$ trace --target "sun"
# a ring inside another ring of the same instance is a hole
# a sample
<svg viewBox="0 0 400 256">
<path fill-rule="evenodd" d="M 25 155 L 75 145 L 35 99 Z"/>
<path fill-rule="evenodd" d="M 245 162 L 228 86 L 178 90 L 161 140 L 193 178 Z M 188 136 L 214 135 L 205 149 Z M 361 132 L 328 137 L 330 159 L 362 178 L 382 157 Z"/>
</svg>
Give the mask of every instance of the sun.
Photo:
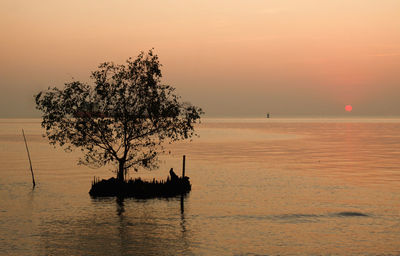
<svg viewBox="0 0 400 256">
<path fill-rule="evenodd" d="M 347 112 L 351 112 L 352 110 L 352 106 L 351 105 L 347 105 L 346 104 L 345 109 Z"/>
</svg>

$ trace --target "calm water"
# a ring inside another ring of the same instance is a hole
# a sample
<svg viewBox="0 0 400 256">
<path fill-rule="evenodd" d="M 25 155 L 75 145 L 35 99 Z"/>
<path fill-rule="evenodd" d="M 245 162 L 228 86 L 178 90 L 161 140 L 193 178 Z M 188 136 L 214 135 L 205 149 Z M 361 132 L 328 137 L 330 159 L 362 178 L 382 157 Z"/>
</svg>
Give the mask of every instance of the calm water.
<svg viewBox="0 0 400 256">
<path fill-rule="evenodd" d="M 182 208 L 180 198 L 165 200 L 137 200 L 129 199 L 119 202 L 112 198 L 98 200 L 89 198 L 88 192 L 93 176 L 107 178 L 113 175 L 111 166 L 96 170 L 76 165 L 79 152 L 68 154 L 53 148 L 41 137 L 41 129 L 38 120 L 10 120 L 2 119 L 0 126 L 0 255 L 277 255 L 297 255 L 322 254 L 355 255 L 400 254 L 400 120 L 320 120 L 316 119 L 246 120 L 233 119 L 205 120 L 199 129 L 200 138 L 191 143 L 181 143 L 174 146 L 171 155 L 165 156 L 159 170 L 130 174 L 148 179 L 155 177 L 165 178 L 171 166 L 180 174 L 182 153 L 187 155 L 187 173 L 193 185 L 191 194 L 184 199 Z M 38 185 L 35 190 L 31 190 L 31 179 L 21 129 L 25 128 Z"/>
</svg>

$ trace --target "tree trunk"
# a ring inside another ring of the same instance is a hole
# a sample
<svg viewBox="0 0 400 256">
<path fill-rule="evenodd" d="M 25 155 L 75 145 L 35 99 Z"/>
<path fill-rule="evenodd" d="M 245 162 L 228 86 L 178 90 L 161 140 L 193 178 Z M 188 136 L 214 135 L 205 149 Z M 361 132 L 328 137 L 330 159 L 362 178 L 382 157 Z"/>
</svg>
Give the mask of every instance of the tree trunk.
<svg viewBox="0 0 400 256">
<path fill-rule="evenodd" d="M 119 168 L 117 174 L 117 179 L 118 181 L 123 182 L 124 180 L 124 168 L 125 162 L 124 160 L 120 160 L 119 163 Z"/>
</svg>

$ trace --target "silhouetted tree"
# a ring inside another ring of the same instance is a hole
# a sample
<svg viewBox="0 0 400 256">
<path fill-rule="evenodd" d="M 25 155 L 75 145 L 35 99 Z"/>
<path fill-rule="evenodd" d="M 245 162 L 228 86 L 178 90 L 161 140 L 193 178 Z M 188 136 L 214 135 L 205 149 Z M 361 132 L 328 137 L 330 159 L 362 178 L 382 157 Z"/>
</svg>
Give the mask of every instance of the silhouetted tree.
<svg viewBox="0 0 400 256">
<path fill-rule="evenodd" d="M 146 54 L 141 52 L 136 59 L 129 58 L 124 65 L 117 65 L 111 62 L 100 64 L 97 71 L 92 72 L 91 77 L 94 81 L 93 86 L 77 81 L 66 83 L 64 89 L 50 88 L 35 95 L 36 108 L 42 111 L 42 125 L 51 144 L 60 146 L 69 151 L 74 147 L 80 148 L 84 153 L 84 157 L 79 160 L 80 163 L 97 167 L 112 163 L 118 165 L 117 180 L 124 181 L 124 171 L 132 168 L 137 171 L 139 167 L 148 168 L 157 167 L 157 155 L 163 151 L 163 142 L 170 142 L 191 138 L 194 134 L 194 125 L 203 113 L 201 108 L 180 101 L 180 97 L 175 94 L 173 87 L 161 84 L 160 80 L 162 76 L 158 56 L 151 50 Z"/>
</svg>

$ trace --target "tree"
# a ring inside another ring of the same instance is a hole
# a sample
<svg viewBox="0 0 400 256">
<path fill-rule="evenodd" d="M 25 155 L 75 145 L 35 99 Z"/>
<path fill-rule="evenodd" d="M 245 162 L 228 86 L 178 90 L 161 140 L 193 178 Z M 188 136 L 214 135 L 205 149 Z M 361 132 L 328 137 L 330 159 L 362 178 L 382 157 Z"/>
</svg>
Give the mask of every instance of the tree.
<svg viewBox="0 0 400 256">
<path fill-rule="evenodd" d="M 163 143 L 188 139 L 195 135 L 194 126 L 199 121 L 203 112 L 200 108 L 185 102 L 181 102 L 181 98 L 175 94 L 175 89 L 168 85 L 161 84 L 161 66 L 157 55 L 151 50 L 146 54 L 141 52 L 136 59 L 129 58 L 124 65 L 117 65 L 111 62 L 106 62 L 99 65 L 98 70 L 91 72 L 91 78 L 95 81 L 93 86 L 77 81 L 66 83 L 64 89 L 50 88 L 35 95 L 36 108 L 42 111 L 42 126 L 46 130 L 45 134 L 52 145 L 58 145 L 69 151 L 74 147 L 80 148 L 84 153 L 84 157 L 80 159 L 79 163 L 97 167 L 103 166 L 107 164 L 114 164 L 118 165 L 117 178 L 120 182 L 125 180 L 125 171 L 133 168 L 136 172 L 140 167 L 149 169 L 157 167 L 158 154 L 164 151 Z"/>
</svg>

